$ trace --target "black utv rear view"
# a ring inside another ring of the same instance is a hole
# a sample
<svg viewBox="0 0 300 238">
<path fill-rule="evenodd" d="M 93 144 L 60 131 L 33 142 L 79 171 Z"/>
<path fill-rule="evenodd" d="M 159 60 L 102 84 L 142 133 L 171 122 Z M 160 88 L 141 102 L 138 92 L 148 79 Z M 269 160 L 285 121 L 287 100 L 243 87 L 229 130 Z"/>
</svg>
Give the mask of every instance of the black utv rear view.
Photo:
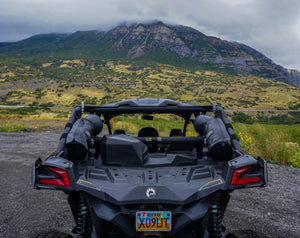
<svg viewBox="0 0 300 238">
<path fill-rule="evenodd" d="M 217 237 L 221 237 L 224 230 L 222 221 L 231 192 L 235 189 L 266 186 L 267 182 L 267 164 L 260 156 L 256 159 L 244 153 L 223 108 L 219 106 L 205 106 L 189 104 L 166 99 L 147 99 L 132 99 L 104 105 L 75 107 L 62 135 L 56 152 L 45 160 L 37 159 L 33 165 L 33 186 L 37 189 L 50 189 L 61 190 L 68 194 L 68 199 L 76 224 L 73 232 L 81 237 Z"/>
</svg>

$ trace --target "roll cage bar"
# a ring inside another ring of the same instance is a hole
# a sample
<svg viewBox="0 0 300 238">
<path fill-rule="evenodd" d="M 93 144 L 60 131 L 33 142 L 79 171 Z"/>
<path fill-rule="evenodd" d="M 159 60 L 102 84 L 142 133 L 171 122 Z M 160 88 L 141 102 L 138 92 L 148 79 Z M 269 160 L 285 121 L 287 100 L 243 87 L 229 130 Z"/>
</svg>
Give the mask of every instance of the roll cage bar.
<svg viewBox="0 0 300 238">
<path fill-rule="evenodd" d="M 85 106 L 83 111 L 91 114 L 95 114 L 99 116 L 103 115 L 104 119 L 104 124 L 106 124 L 108 128 L 109 134 L 112 134 L 111 126 L 109 121 L 114 117 L 119 116 L 123 114 L 150 114 L 169 113 L 174 114 L 183 118 L 185 122 L 183 129 L 183 135 L 185 135 L 188 124 L 192 121 L 190 119 L 193 114 L 196 118 L 200 114 L 206 114 L 206 112 L 212 111 L 212 106 L 195 106 L 193 105 L 189 107 L 167 106 L 142 106 L 138 107 L 134 106 L 134 107 L 125 105 L 127 106 L 114 107 L 92 106 Z"/>
</svg>

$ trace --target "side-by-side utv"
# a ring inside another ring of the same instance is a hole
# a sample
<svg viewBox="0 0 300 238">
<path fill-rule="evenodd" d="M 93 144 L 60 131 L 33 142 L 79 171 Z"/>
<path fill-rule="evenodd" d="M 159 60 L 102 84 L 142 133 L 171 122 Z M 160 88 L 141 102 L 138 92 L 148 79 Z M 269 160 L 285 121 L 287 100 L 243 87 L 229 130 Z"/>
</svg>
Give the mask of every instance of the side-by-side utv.
<svg viewBox="0 0 300 238">
<path fill-rule="evenodd" d="M 146 99 L 132 99 L 104 105 L 84 106 L 75 107 L 60 139 L 56 152 L 43 161 L 39 159 L 33 163 L 33 186 L 37 189 L 48 189 L 61 190 L 68 195 L 68 199 L 76 224 L 72 232 L 81 237 L 123 237 L 172 237 L 185 238 L 208 237 L 221 237 L 224 230 L 222 221 L 231 193 L 236 189 L 242 189 L 254 187 L 264 187 L 267 183 L 267 164 L 260 156 L 256 159 L 244 153 L 223 108 L 214 105 L 207 106 L 188 104 L 166 99 Z"/>
</svg>

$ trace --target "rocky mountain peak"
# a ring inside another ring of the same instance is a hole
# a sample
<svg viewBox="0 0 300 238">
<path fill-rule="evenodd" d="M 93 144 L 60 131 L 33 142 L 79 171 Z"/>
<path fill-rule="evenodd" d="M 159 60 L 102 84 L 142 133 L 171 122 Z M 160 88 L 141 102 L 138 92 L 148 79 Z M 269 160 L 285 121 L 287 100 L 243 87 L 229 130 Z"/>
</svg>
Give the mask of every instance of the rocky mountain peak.
<svg viewBox="0 0 300 238">
<path fill-rule="evenodd" d="M 208 36 L 190 27 L 182 26 L 169 26 L 160 21 L 156 21 L 149 24 L 137 24 L 130 26 L 117 26 L 112 32 L 112 40 L 116 42 L 117 49 L 127 49 L 127 56 L 133 59 L 138 58 L 146 54 L 151 54 L 153 48 L 157 47 L 166 51 L 173 52 L 182 58 L 189 58 L 202 64 L 210 64 L 218 66 L 220 68 L 230 68 L 240 75 L 255 75 L 273 79 L 289 83 L 300 88 L 300 76 L 294 72 L 291 72 L 276 64 L 270 59 L 259 52 L 243 44 L 235 42 L 231 42 L 214 37 Z"/>
<path fill-rule="evenodd" d="M 186 45 L 184 41 L 177 35 L 176 30 L 172 27 L 167 25 L 162 22 L 154 22 L 150 24 L 140 24 L 125 28 L 126 27 L 118 27 L 113 30 L 112 38 L 118 41 L 117 45 L 118 49 L 124 48 L 131 47 L 128 52 L 128 56 L 132 58 L 137 58 L 143 55 L 153 47 L 158 47 L 167 50 L 175 52 L 181 57 L 186 57 L 191 56 L 191 51 Z"/>
<path fill-rule="evenodd" d="M 118 26 L 114 29 L 113 29 L 112 33 L 115 34 L 126 34 L 129 30 L 129 28 L 125 25 L 120 25 L 122 26 Z"/>
</svg>

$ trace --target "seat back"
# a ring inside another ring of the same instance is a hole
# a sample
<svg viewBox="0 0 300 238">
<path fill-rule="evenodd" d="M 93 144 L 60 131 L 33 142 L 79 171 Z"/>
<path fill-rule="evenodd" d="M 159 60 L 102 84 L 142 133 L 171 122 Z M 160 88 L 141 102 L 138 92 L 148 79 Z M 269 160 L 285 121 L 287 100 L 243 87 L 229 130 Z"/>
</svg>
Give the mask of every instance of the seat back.
<svg viewBox="0 0 300 238">
<path fill-rule="evenodd" d="M 138 133 L 138 137 L 159 137 L 159 133 L 158 132 L 155 128 L 149 127 L 145 127 L 141 129 Z M 155 144 L 156 145 L 150 144 L 148 146 L 148 151 L 149 153 L 153 153 L 158 152 L 158 146 Z"/>
</svg>

